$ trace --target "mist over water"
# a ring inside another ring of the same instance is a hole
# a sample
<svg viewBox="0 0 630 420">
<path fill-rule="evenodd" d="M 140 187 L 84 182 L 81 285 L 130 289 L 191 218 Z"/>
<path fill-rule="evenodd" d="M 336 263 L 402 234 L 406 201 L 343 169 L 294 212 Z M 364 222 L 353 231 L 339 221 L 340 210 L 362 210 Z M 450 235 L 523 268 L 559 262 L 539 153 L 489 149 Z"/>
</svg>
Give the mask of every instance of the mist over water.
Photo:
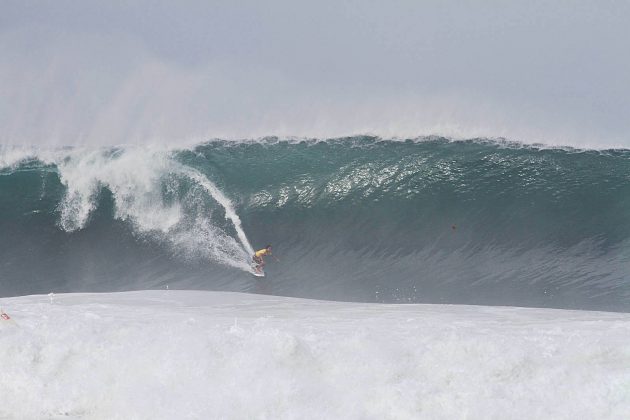
<svg viewBox="0 0 630 420">
<path fill-rule="evenodd" d="M 212 139 L 248 139 L 268 136 L 322 138 L 368 134 L 386 138 L 436 135 L 459 139 L 503 137 L 524 142 L 592 148 L 630 147 L 630 60 L 625 53 L 630 9 L 625 2 L 532 2 L 497 5 L 445 1 L 433 2 L 396 1 L 385 4 L 322 2 L 303 4 L 279 1 L 266 2 L 210 3 L 191 0 L 178 4 L 162 1 L 103 4 L 63 1 L 34 7 L 9 0 L 0 17 L 0 138 L 1 144 L 67 146 L 71 145 L 164 144 L 181 147 Z"/>
<path fill-rule="evenodd" d="M 628 180 L 628 153 L 624 150 L 596 151 L 540 148 L 483 140 L 459 141 L 431 138 L 403 141 L 364 137 L 334 140 L 284 141 L 272 138 L 261 141 L 212 141 L 189 149 L 167 150 L 150 147 L 85 148 L 42 150 L 4 148 L 0 176 L 0 199 L 3 264 L 1 296 L 68 291 L 111 291 L 153 288 L 175 288 L 241 291 L 349 301 L 456 303 L 552 307 L 627 311 L 630 288 L 625 278 L 630 262 L 627 251 L 630 228 L 626 216 L 630 208 Z M 269 261 L 265 280 L 256 280 L 248 272 L 252 247 L 258 249 L 271 242 L 281 262 Z"/>
</svg>

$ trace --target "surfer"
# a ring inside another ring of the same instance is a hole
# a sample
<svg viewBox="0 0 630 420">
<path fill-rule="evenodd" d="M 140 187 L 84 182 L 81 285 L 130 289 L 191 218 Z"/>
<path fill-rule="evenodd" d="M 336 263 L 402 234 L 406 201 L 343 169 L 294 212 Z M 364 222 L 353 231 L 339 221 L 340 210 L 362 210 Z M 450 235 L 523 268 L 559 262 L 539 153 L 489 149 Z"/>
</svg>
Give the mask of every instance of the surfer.
<svg viewBox="0 0 630 420">
<path fill-rule="evenodd" d="M 256 251 L 252 258 L 253 258 L 253 260 L 256 265 L 255 269 L 257 273 L 262 273 L 265 263 L 263 257 L 264 256 L 271 256 L 272 254 L 272 249 L 271 245 L 266 245 L 266 247 L 258 251 Z"/>
</svg>

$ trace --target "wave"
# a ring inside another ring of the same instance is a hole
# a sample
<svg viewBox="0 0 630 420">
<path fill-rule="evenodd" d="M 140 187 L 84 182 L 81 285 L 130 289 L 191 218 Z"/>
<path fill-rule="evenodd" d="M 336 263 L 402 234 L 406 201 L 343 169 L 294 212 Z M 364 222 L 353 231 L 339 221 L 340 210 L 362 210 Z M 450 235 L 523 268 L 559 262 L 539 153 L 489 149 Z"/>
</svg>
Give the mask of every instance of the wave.
<svg viewBox="0 0 630 420">
<path fill-rule="evenodd" d="M 439 138 L 388 141 L 370 136 L 323 140 L 275 139 L 236 142 L 215 140 L 182 151 L 147 147 L 79 148 L 48 150 L 4 148 L 0 156 L 0 203 L 3 265 L 0 295 L 77 291 L 110 291 L 166 287 L 259 292 L 302 297 L 355 301 L 456 303 L 556 307 L 627 311 L 630 287 L 624 277 L 629 268 L 630 200 L 628 181 L 630 151 L 558 149 L 481 139 L 456 141 Z M 255 281 L 248 272 L 253 248 L 272 243 L 281 262 L 269 262 L 265 281 Z"/>
</svg>

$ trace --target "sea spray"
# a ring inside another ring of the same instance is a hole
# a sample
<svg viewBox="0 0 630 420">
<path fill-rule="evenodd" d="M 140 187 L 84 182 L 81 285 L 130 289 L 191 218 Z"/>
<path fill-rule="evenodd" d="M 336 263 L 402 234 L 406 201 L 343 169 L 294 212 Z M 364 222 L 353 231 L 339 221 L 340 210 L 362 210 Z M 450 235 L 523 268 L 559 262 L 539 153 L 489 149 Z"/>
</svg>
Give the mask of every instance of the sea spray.
<svg viewBox="0 0 630 420">
<path fill-rule="evenodd" d="M 204 187 L 217 202 L 222 205 L 225 210 L 225 217 L 232 222 L 237 233 L 238 237 L 249 256 L 254 254 L 253 248 L 249 242 L 242 227 L 241 221 L 235 210 L 231 201 L 223 194 L 219 188 L 199 172 L 193 169 L 181 166 L 180 171 L 185 174 L 200 185 Z"/>
<path fill-rule="evenodd" d="M 66 188 L 66 193 L 59 206 L 60 215 L 59 226 L 69 233 L 85 227 L 90 216 L 98 205 L 101 188 L 108 188 L 114 201 L 116 219 L 130 222 L 137 232 L 170 243 L 175 252 L 206 257 L 227 265 L 250 271 L 248 258 L 253 252 L 230 200 L 210 181 L 200 172 L 192 168 L 187 168 L 176 162 L 169 153 L 161 151 L 148 151 L 136 148 L 107 150 L 77 151 L 66 157 L 58 165 L 60 179 Z M 195 185 L 199 185 L 225 210 L 225 217 L 233 223 L 240 244 L 222 228 L 212 224 L 208 217 L 211 212 L 207 207 L 197 205 L 205 200 L 195 192 Z M 185 177 L 193 182 L 192 186 L 183 185 Z"/>
</svg>

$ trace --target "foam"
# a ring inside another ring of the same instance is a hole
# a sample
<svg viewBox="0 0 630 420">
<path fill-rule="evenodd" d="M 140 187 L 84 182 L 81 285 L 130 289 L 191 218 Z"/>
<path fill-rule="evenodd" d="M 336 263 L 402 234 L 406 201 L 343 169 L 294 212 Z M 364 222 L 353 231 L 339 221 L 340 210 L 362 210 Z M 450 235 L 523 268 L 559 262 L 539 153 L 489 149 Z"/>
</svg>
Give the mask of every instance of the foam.
<svg viewBox="0 0 630 420">
<path fill-rule="evenodd" d="M 33 147 L 28 147 L 12 146 L 0 145 L 0 169 L 13 169 L 26 160 L 34 158 L 37 154 L 37 150 Z"/>
<path fill-rule="evenodd" d="M 253 248 L 249 242 L 242 227 L 242 223 L 231 202 L 215 185 L 199 172 L 191 168 L 181 166 L 180 170 L 202 186 L 216 201 L 222 205 L 225 210 L 225 217 L 232 222 L 236 230 L 239 239 L 245 248 L 249 255 L 253 255 L 254 251 Z"/>
<path fill-rule="evenodd" d="M 129 147 L 122 149 L 73 150 L 57 163 L 60 179 L 67 189 L 60 206 L 60 218 L 59 225 L 64 231 L 72 232 L 84 228 L 97 205 L 101 188 L 106 187 L 112 192 L 115 208 L 115 218 L 129 222 L 138 233 L 154 238 L 159 242 L 169 243 L 174 252 L 189 257 L 208 258 L 227 265 L 250 271 L 249 257 L 253 252 L 230 200 L 210 181 L 201 172 L 183 166 L 176 162 L 167 151 L 142 147 Z M 208 194 L 225 210 L 226 218 L 233 223 L 239 239 L 232 238 L 222 227 L 211 224 L 204 197 L 193 187 L 182 196 L 183 178 L 191 180 Z"/>
<path fill-rule="evenodd" d="M 228 293 L 183 291 L 146 291 L 115 294 L 74 294 L 0 299 L 1 305 L 17 325 L 0 325 L 0 340 L 4 362 L 0 377 L 0 418 L 36 418 L 414 418 L 449 419 L 457 418 L 518 419 L 544 418 L 565 419 L 583 418 L 616 419 L 630 417 L 630 375 L 627 337 L 630 332 L 630 314 L 470 306 L 353 304 Z"/>
</svg>

